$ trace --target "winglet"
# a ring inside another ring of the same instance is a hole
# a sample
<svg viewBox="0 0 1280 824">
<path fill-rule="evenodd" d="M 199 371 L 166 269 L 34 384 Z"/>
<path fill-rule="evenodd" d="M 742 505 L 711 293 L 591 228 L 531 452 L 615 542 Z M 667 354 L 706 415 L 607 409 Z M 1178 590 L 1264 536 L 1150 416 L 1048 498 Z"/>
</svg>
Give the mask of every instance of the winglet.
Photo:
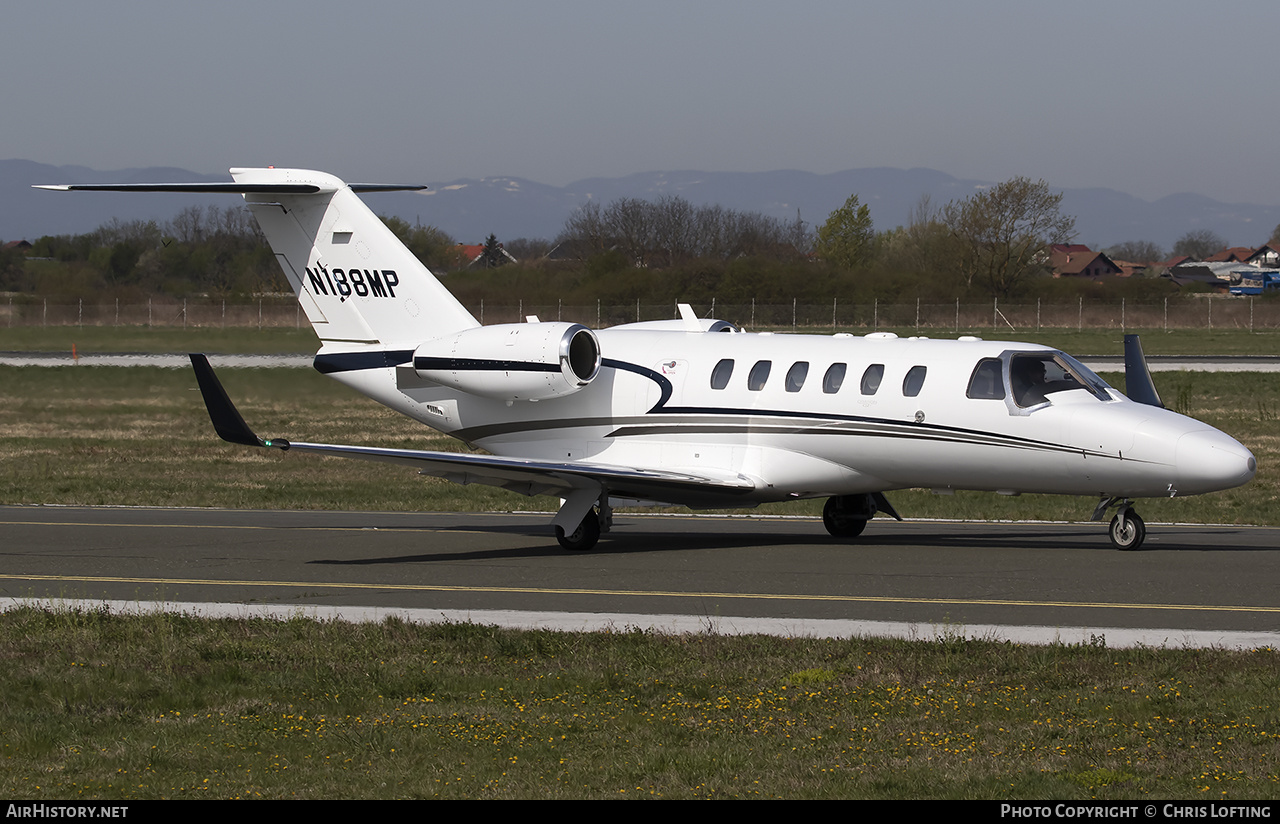
<svg viewBox="0 0 1280 824">
<path fill-rule="evenodd" d="M 205 354 L 191 353 L 189 356 L 207 409 L 214 427 L 220 437 L 228 442 L 252 446 L 268 446 L 269 444 L 256 436 L 235 407 L 216 376 Z"/>
<path fill-rule="evenodd" d="M 1124 341 L 1126 393 L 1131 400 L 1140 403 L 1164 408 L 1146 362 L 1138 334 L 1125 334 Z"/>
</svg>

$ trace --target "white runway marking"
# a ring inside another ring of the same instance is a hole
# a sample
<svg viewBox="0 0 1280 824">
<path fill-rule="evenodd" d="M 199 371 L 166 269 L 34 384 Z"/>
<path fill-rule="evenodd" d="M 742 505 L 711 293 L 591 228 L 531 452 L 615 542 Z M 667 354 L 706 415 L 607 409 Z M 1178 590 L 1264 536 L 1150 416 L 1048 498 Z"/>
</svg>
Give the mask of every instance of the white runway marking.
<svg viewBox="0 0 1280 824">
<path fill-rule="evenodd" d="M 752 635 L 828 638 L 873 637 L 928 641 L 950 638 L 961 638 L 1035 645 L 1101 645 L 1111 648 L 1214 648 L 1237 649 L 1280 648 L 1280 632 L 1216 631 L 1156 628 L 1143 629 L 1123 628 L 974 625 L 816 619 L 789 619 L 661 614 L 542 612 L 506 610 L 460 610 L 358 607 L 250 605 L 242 604 L 24 598 L 0 598 L 0 610 L 6 611 L 26 606 L 56 610 L 107 610 L 115 614 L 181 613 L 206 618 L 262 618 L 375 623 L 393 616 L 410 623 L 469 623 L 515 629 L 536 629 L 575 632 L 650 630 L 670 635 L 693 634 Z"/>
</svg>

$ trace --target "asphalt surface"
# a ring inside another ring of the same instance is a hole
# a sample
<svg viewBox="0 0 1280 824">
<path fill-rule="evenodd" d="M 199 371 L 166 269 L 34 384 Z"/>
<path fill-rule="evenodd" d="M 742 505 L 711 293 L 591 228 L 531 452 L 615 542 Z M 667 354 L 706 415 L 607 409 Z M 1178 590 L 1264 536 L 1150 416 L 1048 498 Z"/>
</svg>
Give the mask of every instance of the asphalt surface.
<svg viewBox="0 0 1280 824">
<path fill-rule="evenodd" d="M 292 512 L 32 506 L 0 508 L 0 597 L 109 601 L 119 604 L 220 604 L 239 615 L 260 608 L 336 617 L 366 616 L 401 610 L 429 620 L 521 616 L 492 622 L 577 628 L 635 624 L 689 630 L 765 631 L 800 634 L 933 634 L 951 632 L 1026 640 L 1087 641 L 1096 633 L 1115 646 L 1123 630 L 1137 644 L 1248 646 L 1280 643 L 1280 532 L 1278 528 L 1151 524 L 1141 552 L 1116 552 L 1107 539 L 1104 524 L 873 522 L 856 544 L 831 540 L 815 519 L 621 514 L 593 553 L 566 553 L 552 537 L 548 514 Z"/>
</svg>

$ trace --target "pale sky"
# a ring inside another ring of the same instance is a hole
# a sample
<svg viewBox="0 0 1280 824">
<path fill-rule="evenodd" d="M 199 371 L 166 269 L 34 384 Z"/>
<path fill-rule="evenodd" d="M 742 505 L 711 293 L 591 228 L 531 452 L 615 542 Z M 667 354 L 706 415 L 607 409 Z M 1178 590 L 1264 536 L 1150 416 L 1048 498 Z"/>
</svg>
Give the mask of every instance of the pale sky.
<svg viewBox="0 0 1280 824">
<path fill-rule="evenodd" d="M 585 2 L 581 0 L 471 0 L 461 4 L 366 0 L 291 2 L 17 2 L 4 3 L 5 44 L 0 53 L 6 108 L 0 127 L 0 157 L 106 169 L 170 165 L 213 174 L 235 165 L 315 167 L 360 182 L 423 182 L 509 174 L 559 186 L 581 178 L 660 170 L 753 171 L 796 169 L 821 173 L 876 166 L 933 168 L 958 177 L 997 181 L 1022 174 L 1060 188 L 1109 187 L 1148 199 L 1189 191 L 1236 203 L 1280 204 L 1275 148 L 1280 126 L 1271 43 L 1280 29 L 1280 4 L 1274 0 L 1051 2 L 863 0 Z"/>
</svg>

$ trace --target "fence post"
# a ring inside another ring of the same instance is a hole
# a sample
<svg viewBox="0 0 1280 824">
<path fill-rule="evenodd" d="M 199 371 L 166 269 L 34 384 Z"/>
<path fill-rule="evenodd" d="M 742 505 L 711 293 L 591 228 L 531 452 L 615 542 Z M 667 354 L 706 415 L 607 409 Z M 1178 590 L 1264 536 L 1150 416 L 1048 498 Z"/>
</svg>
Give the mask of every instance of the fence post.
<svg viewBox="0 0 1280 824">
<path fill-rule="evenodd" d="M 1037 297 L 1037 321 L 1036 326 L 1037 334 L 1041 331 L 1041 298 Z"/>
<path fill-rule="evenodd" d="M 1125 298 L 1122 297 L 1122 302 L 1121 306 L 1122 310 L 1122 336 L 1126 331 L 1126 313 L 1125 315 L 1126 307 Z"/>
<path fill-rule="evenodd" d="M 797 323 L 796 306 L 797 308 L 797 299 L 793 297 L 793 333 L 796 331 Z"/>
<path fill-rule="evenodd" d="M 956 300 L 955 319 L 955 333 L 958 335 L 959 318 L 960 300 L 957 296 Z"/>
<path fill-rule="evenodd" d="M 152 299 L 148 297 L 148 321 L 147 325 L 149 329 L 152 325 L 153 314 L 152 307 Z"/>
<path fill-rule="evenodd" d="M 1078 332 L 1082 330 L 1082 309 L 1083 299 L 1082 297 L 1079 298 L 1078 313 Z"/>
<path fill-rule="evenodd" d="M 751 303 L 751 328 L 755 328 L 755 299 L 753 296 Z"/>
<path fill-rule="evenodd" d="M 183 329 L 185 330 L 187 327 L 187 300 L 185 297 L 183 300 L 182 314 L 183 322 Z"/>
<path fill-rule="evenodd" d="M 82 328 L 83 324 L 83 298 L 78 298 L 78 322 L 77 324 L 78 328 Z"/>
<path fill-rule="evenodd" d="M 1254 299 L 1250 296 L 1249 303 L 1249 328 L 1251 335 L 1254 331 L 1253 318 L 1253 309 Z"/>
<path fill-rule="evenodd" d="M 832 318 L 833 334 L 837 331 L 837 298 L 833 298 L 833 313 Z"/>
<path fill-rule="evenodd" d="M 1163 331 L 1167 333 L 1168 329 L 1167 315 L 1168 305 L 1168 298 L 1166 297 L 1164 298 L 1163 319 Z"/>
<path fill-rule="evenodd" d="M 875 298 L 873 304 L 873 331 L 878 331 L 878 298 Z"/>
<path fill-rule="evenodd" d="M 119 300 L 117 297 L 115 300 L 115 320 L 113 325 L 118 326 L 119 324 Z"/>
<path fill-rule="evenodd" d="M 993 332 L 997 329 L 998 307 L 998 298 L 993 297 L 993 313 L 992 328 Z"/>
<path fill-rule="evenodd" d="M 258 329 L 260 332 L 262 328 L 263 314 L 262 308 L 263 302 L 261 297 L 259 300 L 259 312 L 258 325 Z"/>
<path fill-rule="evenodd" d="M 917 297 L 916 304 L 916 308 L 915 327 L 916 335 L 919 336 L 920 326 L 920 299 L 921 298 Z"/>
<path fill-rule="evenodd" d="M 1209 330 L 1212 330 L 1212 298 L 1211 296 L 1207 298 L 1207 310 L 1208 326 Z"/>
</svg>

